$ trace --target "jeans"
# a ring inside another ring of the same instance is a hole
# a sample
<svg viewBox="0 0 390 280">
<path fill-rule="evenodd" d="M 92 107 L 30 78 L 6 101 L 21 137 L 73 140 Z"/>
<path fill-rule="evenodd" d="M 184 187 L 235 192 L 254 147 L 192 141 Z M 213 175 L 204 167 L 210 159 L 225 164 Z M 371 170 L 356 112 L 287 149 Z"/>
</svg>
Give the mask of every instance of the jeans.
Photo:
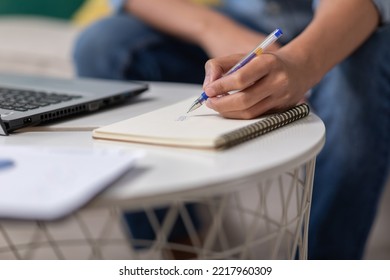
<svg viewBox="0 0 390 280">
<path fill-rule="evenodd" d="M 84 77 L 124 80 L 128 79 L 137 80 L 162 81 L 190 83 L 202 83 L 204 76 L 204 65 L 208 58 L 204 51 L 198 47 L 175 39 L 167 35 L 162 34 L 145 25 L 132 16 L 120 14 L 102 20 L 91 26 L 83 32 L 76 42 L 74 53 L 74 58 L 77 74 Z"/>
<path fill-rule="evenodd" d="M 381 28 L 362 46 L 347 59 L 332 69 L 320 83 L 314 88 L 310 102 L 315 112 L 325 123 L 327 132 L 325 145 L 317 160 L 314 184 L 310 224 L 309 247 L 309 258 L 318 259 L 358 259 L 363 256 L 365 243 L 376 214 L 379 199 L 389 172 L 390 164 L 390 32 L 390 25 Z"/>
<path fill-rule="evenodd" d="M 317 158 L 309 233 L 309 259 L 361 259 L 366 241 L 375 216 L 379 200 L 389 168 L 390 128 L 390 27 L 386 26 L 381 28 L 361 47 L 347 59 L 332 69 L 313 90 L 310 100 L 313 111 L 324 121 L 327 131 L 325 146 Z M 192 45 L 163 34 L 145 25 L 130 15 L 116 15 L 102 20 L 85 30 L 76 43 L 74 56 L 77 72 L 79 76 L 113 79 L 131 79 L 153 81 L 169 81 L 189 83 L 202 83 L 204 76 L 204 64 L 208 58 L 205 52 L 197 46 Z M 129 227 L 137 229 L 146 219 L 128 215 Z M 262 32 L 262 27 L 240 20 L 239 16 L 232 15 L 232 17 Z M 141 230 L 137 233 L 141 236 L 145 233 Z M 145 215 L 140 213 L 132 215 Z M 195 213 L 191 211 L 195 219 Z"/>
</svg>

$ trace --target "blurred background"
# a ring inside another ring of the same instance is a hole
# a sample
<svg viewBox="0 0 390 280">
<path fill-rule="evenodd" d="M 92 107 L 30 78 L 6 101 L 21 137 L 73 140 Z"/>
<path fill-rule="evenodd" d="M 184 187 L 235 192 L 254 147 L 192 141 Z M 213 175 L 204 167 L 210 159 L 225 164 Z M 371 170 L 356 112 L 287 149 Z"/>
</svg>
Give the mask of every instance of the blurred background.
<svg viewBox="0 0 390 280">
<path fill-rule="evenodd" d="M 74 73 L 71 56 L 72 52 L 73 42 L 83 28 L 94 21 L 111 13 L 110 7 L 107 0 L 59 0 L 55 1 L 49 0 L 0 0 L 0 71 L 54 76 L 61 77 L 73 77 Z M 390 259 L 390 240 L 389 236 L 390 230 L 390 182 L 388 182 L 382 200 L 376 222 L 370 237 L 365 257 L 367 259 Z M 102 213 L 97 213 L 95 219 Z"/>
<path fill-rule="evenodd" d="M 75 11 L 83 4 L 84 0 L 71 0 L 61 1 L 39 0 L 26 1 L 20 0 L 2 0 L 0 4 L 0 9 L 2 14 L 14 14 L 35 15 L 39 15 L 52 17 L 59 18 L 68 19 L 73 16 Z"/>
<path fill-rule="evenodd" d="M 0 71 L 6 71 L 66 77 L 74 75 L 71 57 L 72 46 L 75 38 L 82 28 L 101 17 L 105 16 L 111 12 L 110 7 L 107 0 L 61 0 L 57 1 L 45 0 L 0 0 L 0 36 L 1 40 L 0 49 Z"/>
</svg>

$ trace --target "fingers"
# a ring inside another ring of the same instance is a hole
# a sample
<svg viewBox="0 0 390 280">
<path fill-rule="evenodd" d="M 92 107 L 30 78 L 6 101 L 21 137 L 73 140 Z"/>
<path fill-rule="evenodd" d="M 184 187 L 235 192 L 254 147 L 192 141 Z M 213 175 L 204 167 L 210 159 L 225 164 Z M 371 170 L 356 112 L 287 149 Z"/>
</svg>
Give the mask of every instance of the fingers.
<svg viewBox="0 0 390 280">
<path fill-rule="evenodd" d="M 206 105 L 219 113 L 223 116 L 228 118 L 245 119 L 251 119 L 270 111 L 277 111 L 295 104 L 300 100 L 301 96 L 296 96 L 291 92 L 290 87 L 283 73 L 272 73 L 256 83 L 242 91 L 230 95 L 214 97 L 208 99 Z"/>
<path fill-rule="evenodd" d="M 211 82 L 212 82 L 220 78 L 231 68 L 244 56 L 240 54 L 236 54 L 234 55 L 230 55 L 230 56 L 211 59 L 206 62 L 205 67 L 205 77 L 203 85 L 205 87 Z"/>
<path fill-rule="evenodd" d="M 210 60 L 207 64 L 206 72 L 208 76 L 204 85 L 204 90 L 209 97 L 212 97 L 228 93 L 228 92 L 245 89 L 249 87 L 263 78 L 272 70 L 275 64 L 275 57 L 272 55 L 263 54 L 262 56 L 256 57 L 237 71 L 227 76 L 221 76 L 237 63 L 237 56 L 232 56 L 221 59 Z"/>
<path fill-rule="evenodd" d="M 262 102 L 258 103 L 257 103 L 253 106 L 245 110 L 232 111 L 224 112 L 220 113 L 223 117 L 233 119 L 252 119 L 264 114 L 273 108 L 274 103 L 271 97 L 266 97 Z"/>
<path fill-rule="evenodd" d="M 261 88 L 260 84 L 255 86 L 247 89 L 243 91 L 237 92 L 233 94 L 229 94 L 212 98 L 209 98 L 207 102 L 207 106 L 222 114 L 227 112 L 234 111 L 242 111 L 247 109 L 266 98 L 272 93 L 265 90 L 258 90 L 256 89 Z"/>
<path fill-rule="evenodd" d="M 217 111 L 221 113 L 226 112 L 232 111 L 245 110 L 253 106 L 257 103 L 260 102 L 269 96 L 272 95 L 279 98 L 284 98 L 280 94 L 280 92 L 285 92 L 289 85 L 286 83 L 284 75 L 279 73 L 272 73 L 272 74 L 264 76 L 261 80 L 254 82 L 251 86 L 247 87 L 243 90 L 232 94 L 219 95 L 216 97 L 208 99 L 208 106 Z"/>
<path fill-rule="evenodd" d="M 226 118 L 237 119 L 252 119 L 267 113 L 271 111 L 277 111 L 285 107 L 282 101 L 277 99 L 272 95 L 265 97 L 261 102 L 256 103 L 251 107 L 247 108 L 244 110 L 239 110 L 225 111 L 219 112 L 222 116 Z"/>
<path fill-rule="evenodd" d="M 232 56 L 224 58 L 220 58 L 209 61 L 206 70 L 209 75 L 205 83 L 204 90 L 209 97 L 206 103 L 207 106 L 220 113 L 223 117 L 241 119 L 251 119 L 268 112 L 281 110 L 297 104 L 302 98 L 304 94 L 309 88 L 304 76 L 299 74 L 300 69 L 282 57 L 271 53 L 266 53 L 253 59 L 237 71 L 229 75 L 223 76 L 224 73 L 237 63 L 237 56 Z M 234 91 L 234 94 L 228 94 Z"/>
</svg>

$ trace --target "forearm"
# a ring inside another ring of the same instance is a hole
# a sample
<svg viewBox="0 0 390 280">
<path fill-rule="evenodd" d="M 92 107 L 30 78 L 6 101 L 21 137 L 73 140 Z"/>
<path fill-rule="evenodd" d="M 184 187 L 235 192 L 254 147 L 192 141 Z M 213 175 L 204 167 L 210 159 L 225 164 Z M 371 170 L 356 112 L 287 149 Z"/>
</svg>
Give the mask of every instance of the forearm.
<svg viewBox="0 0 390 280">
<path fill-rule="evenodd" d="M 310 75 L 307 75 L 312 85 L 316 84 L 331 68 L 344 59 L 360 46 L 373 32 L 377 28 L 379 21 L 379 14 L 371 0 L 325 0 L 321 1 L 313 20 L 303 33 L 290 43 L 280 50 L 281 54 L 293 60 L 298 64 L 304 65 L 310 71 Z"/>
<path fill-rule="evenodd" d="M 125 6 L 126 10 L 155 28 L 173 36 L 195 43 L 200 43 L 203 35 L 208 28 L 217 26 L 229 20 L 223 16 L 209 8 L 192 3 L 186 0 L 128 0 Z"/>
</svg>

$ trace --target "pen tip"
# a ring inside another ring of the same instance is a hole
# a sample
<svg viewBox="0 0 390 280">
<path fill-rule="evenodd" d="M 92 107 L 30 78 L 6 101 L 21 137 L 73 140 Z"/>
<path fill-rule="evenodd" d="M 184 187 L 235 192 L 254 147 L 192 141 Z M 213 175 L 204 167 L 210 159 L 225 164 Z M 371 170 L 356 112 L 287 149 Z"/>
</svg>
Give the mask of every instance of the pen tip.
<svg viewBox="0 0 390 280">
<path fill-rule="evenodd" d="M 197 102 L 194 102 L 194 103 L 189 109 L 187 113 L 187 114 L 193 111 L 201 106 L 201 103 Z"/>
</svg>

